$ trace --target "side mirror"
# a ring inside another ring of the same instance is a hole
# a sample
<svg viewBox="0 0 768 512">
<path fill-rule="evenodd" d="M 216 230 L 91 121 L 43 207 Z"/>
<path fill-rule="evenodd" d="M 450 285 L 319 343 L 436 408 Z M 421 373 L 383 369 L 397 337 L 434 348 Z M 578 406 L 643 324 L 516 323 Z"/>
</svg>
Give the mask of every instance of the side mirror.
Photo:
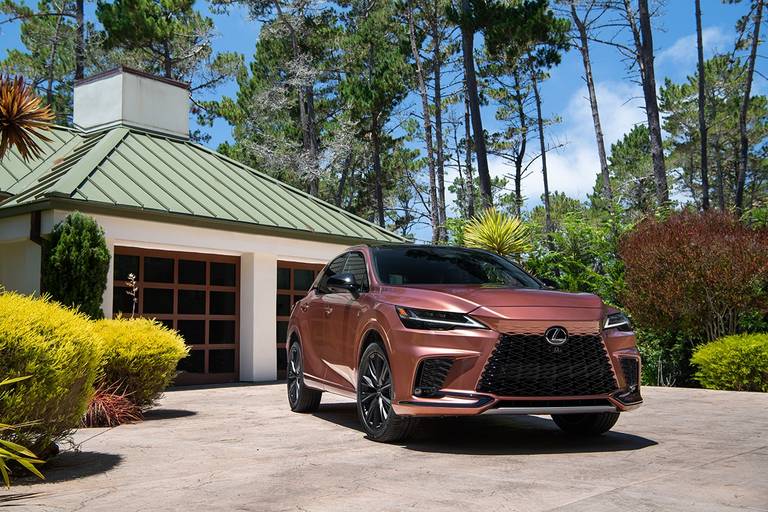
<svg viewBox="0 0 768 512">
<path fill-rule="evenodd" d="M 326 286 L 329 291 L 333 293 L 338 293 L 347 292 L 351 294 L 356 298 L 359 297 L 360 287 L 356 281 L 354 275 L 350 273 L 341 273 L 329 277 L 326 282 Z"/>
<path fill-rule="evenodd" d="M 540 278 L 539 281 L 541 281 L 547 288 L 551 289 L 556 290 L 558 287 L 557 283 L 554 280 L 546 278 Z"/>
</svg>

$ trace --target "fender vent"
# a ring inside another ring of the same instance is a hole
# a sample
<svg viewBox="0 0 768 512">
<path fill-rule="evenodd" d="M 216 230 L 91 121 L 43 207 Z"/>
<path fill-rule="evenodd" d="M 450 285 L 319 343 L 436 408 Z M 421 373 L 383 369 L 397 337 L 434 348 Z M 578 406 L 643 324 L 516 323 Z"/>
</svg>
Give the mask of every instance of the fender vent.
<svg viewBox="0 0 768 512">
<path fill-rule="evenodd" d="M 435 396 L 443 386 L 447 375 L 453 364 L 453 359 L 445 358 L 432 358 L 421 361 L 417 372 L 416 381 L 414 392 L 415 396 L 424 397 Z"/>
</svg>

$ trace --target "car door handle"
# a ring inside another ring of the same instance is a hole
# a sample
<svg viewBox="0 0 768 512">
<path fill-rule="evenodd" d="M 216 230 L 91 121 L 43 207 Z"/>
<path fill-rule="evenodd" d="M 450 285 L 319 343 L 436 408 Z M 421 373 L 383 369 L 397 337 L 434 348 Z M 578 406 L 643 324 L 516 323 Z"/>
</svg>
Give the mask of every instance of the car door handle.
<svg viewBox="0 0 768 512">
<path fill-rule="evenodd" d="M 300 307 L 303 312 L 306 312 L 309 308 L 309 304 L 302 303 L 301 302 Z"/>
<path fill-rule="evenodd" d="M 334 308 L 328 307 L 326 307 L 325 310 L 326 315 L 330 315 L 332 313 L 333 309 Z"/>
</svg>

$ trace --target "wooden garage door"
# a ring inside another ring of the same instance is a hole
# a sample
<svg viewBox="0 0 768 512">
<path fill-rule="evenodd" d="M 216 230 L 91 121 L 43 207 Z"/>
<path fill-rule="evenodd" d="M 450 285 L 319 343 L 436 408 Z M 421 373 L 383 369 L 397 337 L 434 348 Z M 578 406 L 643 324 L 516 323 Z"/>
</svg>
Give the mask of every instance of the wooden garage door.
<svg viewBox="0 0 768 512">
<path fill-rule="evenodd" d="M 277 370 L 278 380 L 286 377 L 286 343 L 288 323 L 293 306 L 306 295 L 318 273 L 323 269 L 324 265 L 284 261 L 278 261 L 277 268 L 277 314 L 276 337 L 277 342 L 276 351 Z"/>
<path fill-rule="evenodd" d="M 138 288 L 138 299 L 134 315 L 153 318 L 178 331 L 190 347 L 190 355 L 179 363 L 180 373 L 175 381 L 176 385 L 231 382 L 239 379 L 239 257 L 194 253 L 161 251 L 115 246 L 113 305 L 113 314 L 131 315 L 134 299 L 129 295 L 128 276 L 134 274 Z"/>
</svg>

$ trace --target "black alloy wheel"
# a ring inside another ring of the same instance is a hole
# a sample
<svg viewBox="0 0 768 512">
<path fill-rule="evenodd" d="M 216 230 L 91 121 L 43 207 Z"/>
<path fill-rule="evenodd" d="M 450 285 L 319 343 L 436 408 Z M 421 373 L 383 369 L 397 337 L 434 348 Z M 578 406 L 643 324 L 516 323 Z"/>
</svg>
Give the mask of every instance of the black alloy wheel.
<svg viewBox="0 0 768 512">
<path fill-rule="evenodd" d="M 289 350 L 287 366 L 287 388 L 289 404 L 292 411 L 297 412 L 311 412 L 315 411 L 319 408 L 322 392 L 309 388 L 304 384 L 303 367 L 303 360 L 301 347 L 298 342 L 293 342 Z"/>
<path fill-rule="evenodd" d="M 375 441 L 388 442 L 403 440 L 409 436 L 415 428 L 417 422 L 415 418 L 399 416 L 392 409 L 393 387 L 392 375 L 388 359 L 384 350 L 379 344 L 375 343 L 367 347 L 361 359 L 358 376 L 358 388 L 357 392 L 358 412 L 362 425 L 368 437 Z"/>
</svg>

